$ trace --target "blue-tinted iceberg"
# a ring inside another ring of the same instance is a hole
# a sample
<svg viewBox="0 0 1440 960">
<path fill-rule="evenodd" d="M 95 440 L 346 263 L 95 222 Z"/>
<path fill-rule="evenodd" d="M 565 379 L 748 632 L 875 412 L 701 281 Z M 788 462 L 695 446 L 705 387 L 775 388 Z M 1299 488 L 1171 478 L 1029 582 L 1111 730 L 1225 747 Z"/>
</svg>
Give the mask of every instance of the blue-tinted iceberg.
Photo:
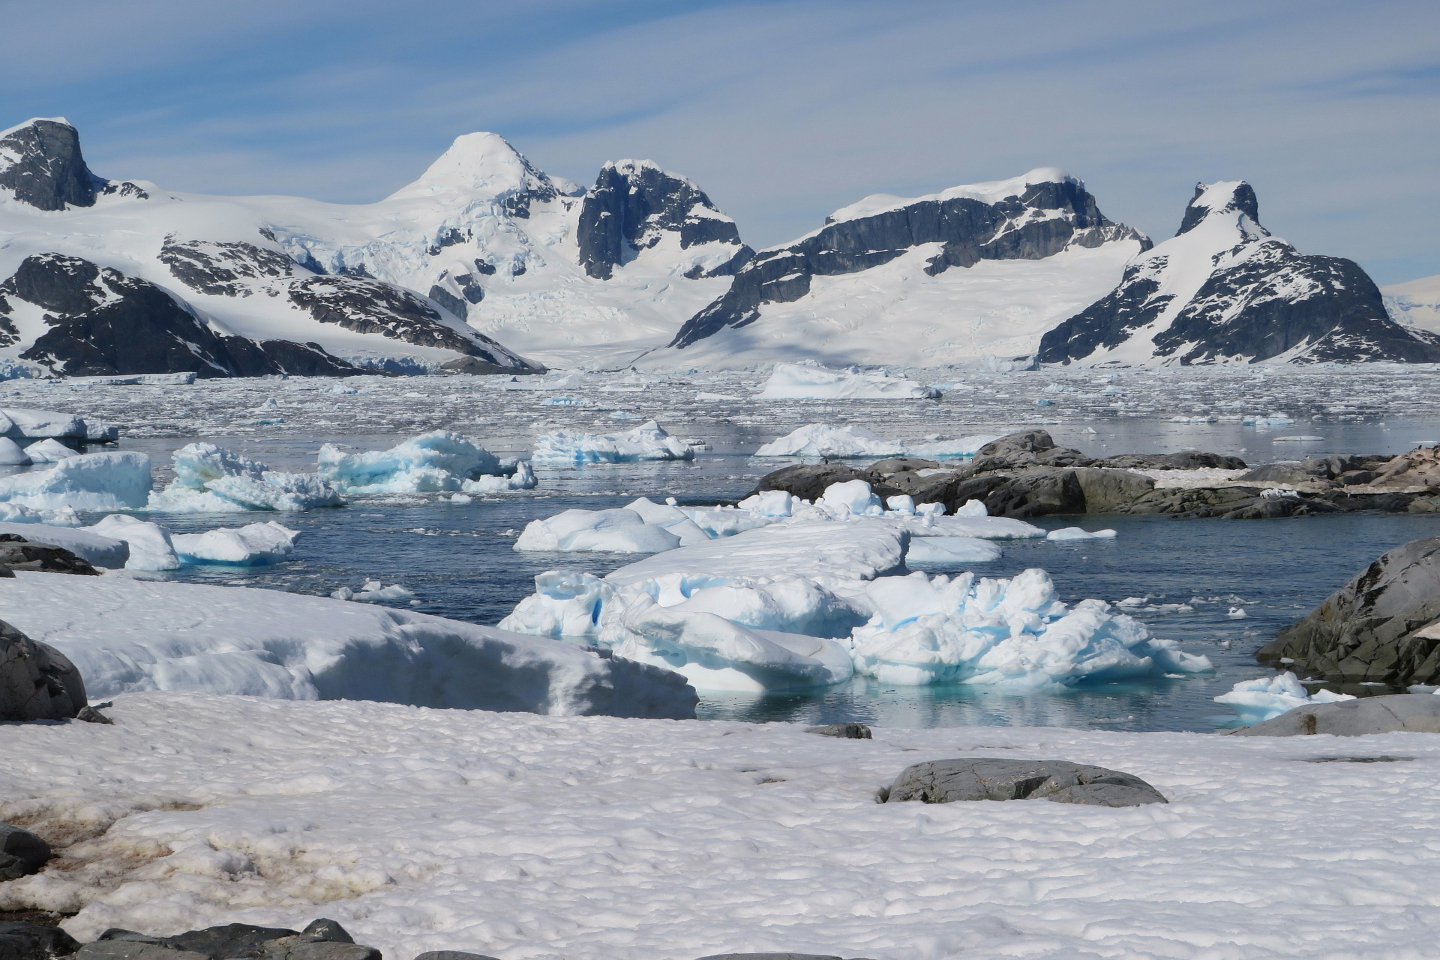
<svg viewBox="0 0 1440 960">
<path fill-rule="evenodd" d="M 166 487 L 149 496 L 148 509 L 159 512 L 192 513 L 261 511 L 297 512 L 313 508 L 341 506 L 343 502 L 335 489 L 316 475 L 272 471 L 263 463 L 249 459 L 209 443 L 190 443 L 172 454 L 174 478 Z"/>
<path fill-rule="evenodd" d="M 528 466 L 515 466 L 507 478 L 498 458 L 469 439 L 450 431 L 434 431 L 405 441 L 389 450 L 350 453 L 332 444 L 321 446 L 317 474 L 341 493 L 358 495 L 463 492 L 485 493 L 500 489 L 518 489 L 534 485 L 534 478 Z"/>
<path fill-rule="evenodd" d="M 1297 707 L 1313 703 L 1325 703 L 1354 699 L 1351 695 L 1337 693 L 1322 689 L 1311 695 L 1294 673 L 1288 671 L 1278 675 L 1235 683 L 1230 691 L 1213 699 L 1231 708 L 1242 725 L 1250 725 L 1268 720 Z"/>
<path fill-rule="evenodd" d="M 149 456 L 132 452 L 104 452 L 69 457 L 44 470 L 35 470 L 0 478 L 0 502 L 38 510 L 56 510 L 66 508 L 85 511 L 109 511 L 142 508 L 149 497 L 152 483 Z"/>
<path fill-rule="evenodd" d="M 561 430 L 545 434 L 537 438 L 531 460 L 537 464 L 555 467 L 579 467 L 587 464 L 694 459 L 694 451 L 689 445 L 671 436 L 653 419 L 628 432 L 612 435 L 599 435 Z"/>
</svg>

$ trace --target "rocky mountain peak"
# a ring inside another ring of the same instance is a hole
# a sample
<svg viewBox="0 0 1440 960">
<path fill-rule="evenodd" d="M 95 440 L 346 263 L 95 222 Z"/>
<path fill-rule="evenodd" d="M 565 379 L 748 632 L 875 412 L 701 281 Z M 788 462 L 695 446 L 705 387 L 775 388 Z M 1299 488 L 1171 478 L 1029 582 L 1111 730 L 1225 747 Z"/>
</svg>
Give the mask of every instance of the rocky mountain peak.
<svg viewBox="0 0 1440 960">
<path fill-rule="evenodd" d="M 1258 214 L 1258 199 L 1252 187 L 1243 180 L 1209 184 L 1197 183 L 1194 194 L 1185 211 L 1177 236 L 1187 233 L 1209 217 L 1216 216 L 1233 219 L 1231 215 L 1238 214 L 1248 219 L 1256 232 L 1269 235 L 1260 224 Z"/>
<path fill-rule="evenodd" d="M 391 195 L 390 199 L 424 199 L 448 196 L 465 203 L 476 200 L 491 199 L 501 203 L 512 216 L 528 219 L 530 203 L 554 200 L 560 193 L 554 182 L 500 135 L 486 131 L 461 135 L 418 179 Z"/>
<path fill-rule="evenodd" d="M 98 186 L 105 183 L 91 174 L 81 152 L 78 131 L 63 118 L 36 118 L 0 133 L 0 188 L 10 192 L 16 200 L 46 211 L 64 210 L 67 206 L 84 207 L 94 206 Z"/>
</svg>

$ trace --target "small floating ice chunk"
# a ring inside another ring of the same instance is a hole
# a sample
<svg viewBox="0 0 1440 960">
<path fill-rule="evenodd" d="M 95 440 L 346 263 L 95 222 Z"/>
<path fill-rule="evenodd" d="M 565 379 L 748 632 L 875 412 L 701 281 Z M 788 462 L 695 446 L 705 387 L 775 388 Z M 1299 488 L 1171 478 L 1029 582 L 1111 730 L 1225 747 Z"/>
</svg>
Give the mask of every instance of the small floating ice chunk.
<svg viewBox="0 0 1440 960">
<path fill-rule="evenodd" d="M 1243 607 L 1233 606 L 1228 609 L 1227 616 L 1230 619 L 1243 619 L 1249 617 L 1246 611 Z"/>
<path fill-rule="evenodd" d="M 1236 683 L 1230 691 L 1213 699 L 1231 708 L 1243 725 L 1250 725 L 1270 719 L 1296 707 L 1314 703 L 1326 703 L 1354 699 L 1352 695 L 1340 694 L 1321 689 L 1312 696 L 1293 672 L 1288 671 L 1278 676 L 1266 677 Z"/>
<path fill-rule="evenodd" d="M 360 602 L 368 602 L 406 600 L 415 597 L 414 593 L 398 583 L 386 586 L 379 579 L 367 579 L 360 589 L 340 587 L 330 595 L 335 599 Z"/>
<path fill-rule="evenodd" d="M 988 517 L 988 509 L 983 501 L 972 499 L 967 501 L 955 511 L 955 516 L 960 517 Z M 944 506 L 940 503 L 941 513 L 944 513 Z"/>
<path fill-rule="evenodd" d="M 547 466 L 578 467 L 589 464 L 631 462 L 658 460 L 686 460 L 695 458 L 693 449 L 679 439 L 672 437 L 655 421 L 651 420 L 625 433 L 610 435 L 590 434 L 561 430 L 538 436 L 531 459 L 533 463 Z"/>
<path fill-rule="evenodd" d="M 405 494 L 460 491 L 464 481 L 500 473 L 500 462 L 495 456 L 466 438 L 449 431 L 435 431 L 407 440 L 389 450 L 347 453 L 334 444 L 324 444 L 319 451 L 317 472 L 321 479 L 331 484 L 342 494 Z"/>
<path fill-rule="evenodd" d="M 780 490 L 760 491 L 736 504 L 741 509 L 764 517 L 779 518 L 790 516 L 795 498 L 789 492 Z"/>
<path fill-rule="evenodd" d="M 640 514 L 630 508 L 592 511 L 579 509 L 567 510 L 548 518 L 531 521 L 514 544 L 514 550 L 522 552 L 582 552 L 649 553 L 672 550 L 680 545 L 681 537 L 662 526 L 647 524 Z"/>
<path fill-rule="evenodd" d="M 48 438 L 36 442 L 28 446 L 24 450 L 25 455 L 34 463 L 56 463 L 62 460 L 81 455 L 78 452 L 53 438 Z"/>
<path fill-rule="evenodd" d="M 992 435 L 974 436 L 951 440 L 930 440 L 915 442 L 896 441 L 882 437 L 862 426 L 850 425 L 809 424 L 796 429 L 789 434 L 761 446 L 756 453 L 756 457 L 820 457 L 836 459 L 874 457 L 909 456 L 940 458 L 971 457 L 984 445 L 997 438 Z"/>
<path fill-rule="evenodd" d="M 521 460 L 517 462 L 512 474 L 484 475 L 461 482 L 461 489 L 464 493 L 485 495 L 499 493 L 511 490 L 526 490 L 535 488 L 538 481 L 529 462 Z"/>
<path fill-rule="evenodd" d="M 1114 539 L 1118 535 L 1114 529 L 1103 529 L 1095 531 L 1088 531 L 1078 527 L 1066 527 L 1050 531 L 1046 535 L 1046 539 L 1052 541 L 1071 541 L 1105 539 Z"/>
<path fill-rule="evenodd" d="M 913 497 L 904 494 L 891 496 L 886 498 L 885 505 L 887 510 L 893 512 L 908 515 L 915 515 L 915 506 Z"/>
<path fill-rule="evenodd" d="M 172 542 L 181 562 L 185 564 L 221 564 L 239 566 L 265 565 L 285 558 L 291 553 L 298 533 L 274 521 L 267 521 L 248 524 L 237 528 L 221 528 L 194 534 L 178 534 L 172 536 Z"/>
<path fill-rule="evenodd" d="M 885 512 L 880 500 L 874 493 L 870 485 L 865 481 L 857 479 L 828 485 L 817 504 L 838 512 L 840 516 L 854 515 L 859 516 L 878 516 Z"/>
</svg>

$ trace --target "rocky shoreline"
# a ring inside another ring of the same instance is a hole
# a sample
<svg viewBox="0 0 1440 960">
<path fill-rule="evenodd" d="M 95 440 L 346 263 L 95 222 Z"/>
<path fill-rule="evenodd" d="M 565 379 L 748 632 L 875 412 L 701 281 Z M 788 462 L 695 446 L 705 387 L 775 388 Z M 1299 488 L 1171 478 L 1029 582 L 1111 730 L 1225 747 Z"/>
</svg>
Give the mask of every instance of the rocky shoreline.
<svg viewBox="0 0 1440 960">
<path fill-rule="evenodd" d="M 805 499 L 816 500 L 831 483 L 860 479 L 868 482 L 878 496 L 910 495 L 917 504 L 942 503 L 952 513 L 971 499 L 983 502 L 991 516 L 1023 518 L 1072 514 L 1154 514 L 1185 518 L 1263 519 L 1343 512 L 1440 513 L 1440 452 L 1424 446 L 1398 456 L 1370 455 L 1317 457 L 1250 468 L 1241 458 L 1194 450 L 1168 454 L 1129 454 L 1095 459 L 1076 449 L 1057 446 L 1046 430 L 1030 430 L 1006 435 L 982 447 L 972 459 L 953 465 L 912 457 L 892 457 L 861 468 L 842 463 L 800 464 L 774 471 L 761 479 L 755 491 L 781 490 Z"/>
</svg>

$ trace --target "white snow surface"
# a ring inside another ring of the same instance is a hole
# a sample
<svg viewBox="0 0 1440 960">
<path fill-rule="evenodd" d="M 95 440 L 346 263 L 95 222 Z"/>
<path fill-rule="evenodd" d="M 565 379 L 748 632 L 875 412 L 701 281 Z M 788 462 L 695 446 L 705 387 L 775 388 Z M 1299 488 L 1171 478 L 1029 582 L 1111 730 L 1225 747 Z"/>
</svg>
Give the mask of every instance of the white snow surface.
<svg viewBox="0 0 1440 960">
<path fill-rule="evenodd" d="M 126 568 L 131 553 L 126 542 L 101 530 L 54 526 L 40 523 L 30 523 L 0 522 L 0 534 L 18 535 L 31 542 L 50 544 L 68 550 L 97 567 L 113 569 Z"/>
<path fill-rule="evenodd" d="M 1440 274 L 1381 288 L 1388 314 L 1395 322 L 1440 334 Z"/>
<path fill-rule="evenodd" d="M 996 439 L 996 435 L 978 435 L 951 440 L 895 441 L 880 436 L 865 427 L 851 424 L 834 425 L 817 423 L 805 425 L 761 446 L 754 455 L 758 457 L 820 457 L 836 459 L 903 456 L 938 458 L 971 457 L 984 445 Z"/>
<path fill-rule="evenodd" d="M 940 396 L 939 390 L 902 377 L 895 377 L 884 371 L 862 371 L 857 368 L 834 370 L 812 363 L 776 363 L 756 399 L 932 399 Z"/>
<path fill-rule="evenodd" d="M 77 665 L 92 699 L 145 690 L 248 695 L 282 699 L 369 699 L 439 707 L 526 711 L 557 715 L 601 713 L 648 716 L 693 716 L 693 693 L 671 678 L 620 661 L 606 660 L 566 644 L 422 614 L 276 591 L 137 580 L 20 573 L 0 591 L 0 616 L 32 639 L 53 645 Z"/>
<path fill-rule="evenodd" d="M 368 702 L 276 702 L 232 697 L 132 694 L 116 700 L 113 728 L 74 723 L 6 727 L 0 815 L 53 836 L 85 836 L 45 872 L 0 887 L 0 907 L 43 906 L 81 911 L 63 925 L 83 940 L 114 926 L 166 935 L 224 921 L 302 927 L 317 916 L 335 917 L 359 940 L 399 960 L 430 950 L 471 950 L 510 960 L 692 958 L 734 951 L 787 951 L 893 960 L 960 958 L 1242 960 L 1357 957 L 1420 960 L 1435 953 L 1432 848 L 1440 844 L 1440 737 L 1400 733 L 1363 738 L 1248 738 L 1005 727 L 916 730 L 876 727 L 871 742 L 816 737 L 791 724 L 644 721 L 427 710 Z M 911 763 L 969 756 L 1073 760 L 1130 772 L 1156 786 L 1171 803 L 1115 810 L 1037 801 L 876 804 L 875 793 Z M 1320 756 L 1415 756 L 1413 763 L 1306 763 Z"/>
</svg>

